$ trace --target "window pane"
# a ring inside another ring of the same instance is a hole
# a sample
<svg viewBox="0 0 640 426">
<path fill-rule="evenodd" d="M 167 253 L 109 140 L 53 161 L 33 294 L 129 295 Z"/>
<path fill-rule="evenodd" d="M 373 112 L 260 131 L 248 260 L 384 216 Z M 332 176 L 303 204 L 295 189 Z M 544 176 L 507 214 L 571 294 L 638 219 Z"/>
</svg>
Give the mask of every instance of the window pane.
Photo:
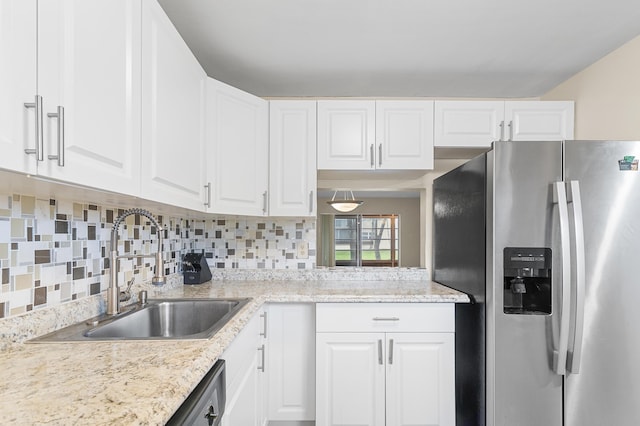
<svg viewBox="0 0 640 426">
<path fill-rule="evenodd" d="M 344 215 L 335 217 L 335 251 L 336 266 L 398 266 L 399 252 L 399 221 L 397 216 L 393 215 L 380 216 L 376 215 Z"/>
</svg>

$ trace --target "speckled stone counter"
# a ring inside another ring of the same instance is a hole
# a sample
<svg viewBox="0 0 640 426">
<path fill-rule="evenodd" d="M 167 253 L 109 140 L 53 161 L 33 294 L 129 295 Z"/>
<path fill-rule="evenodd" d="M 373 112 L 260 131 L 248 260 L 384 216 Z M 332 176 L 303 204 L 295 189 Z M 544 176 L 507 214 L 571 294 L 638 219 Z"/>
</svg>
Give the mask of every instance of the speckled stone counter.
<svg viewBox="0 0 640 426">
<path fill-rule="evenodd" d="M 0 385 L 0 423 L 68 425 L 75 424 L 109 425 L 164 424 L 263 303 L 274 302 L 434 302 L 468 303 L 468 296 L 428 281 L 376 281 L 354 280 L 283 281 L 225 280 L 190 286 L 176 285 L 149 291 L 149 298 L 205 297 L 226 298 L 252 298 L 251 302 L 209 340 L 40 343 L 14 344 L 0 354 L 0 367 L 2 374 Z M 90 310 L 101 309 L 103 302 L 88 301 Z M 56 314 L 49 314 L 49 318 L 55 318 Z"/>
</svg>

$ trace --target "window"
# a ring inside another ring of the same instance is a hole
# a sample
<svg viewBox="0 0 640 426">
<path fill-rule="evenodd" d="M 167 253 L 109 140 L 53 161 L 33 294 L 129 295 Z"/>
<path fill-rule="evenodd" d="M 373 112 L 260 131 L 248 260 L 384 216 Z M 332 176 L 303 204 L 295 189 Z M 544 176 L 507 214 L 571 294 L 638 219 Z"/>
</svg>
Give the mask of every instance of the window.
<svg viewBox="0 0 640 426">
<path fill-rule="evenodd" d="M 340 266 L 376 266 L 380 267 L 399 266 L 399 217 L 395 215 L 336 215 L 334 220 L 335 240 L 335 265 Z"/>
</svg>

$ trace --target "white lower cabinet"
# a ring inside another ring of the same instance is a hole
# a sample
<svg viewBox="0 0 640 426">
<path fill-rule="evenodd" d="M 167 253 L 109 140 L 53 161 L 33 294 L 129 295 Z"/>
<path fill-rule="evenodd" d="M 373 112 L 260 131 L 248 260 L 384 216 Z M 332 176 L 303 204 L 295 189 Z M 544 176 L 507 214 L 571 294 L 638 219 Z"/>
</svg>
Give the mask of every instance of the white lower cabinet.
<svg viewBox="0 0 640 426">
<path fill-rule="evenodd" d="M 263 320 L 260 313 L 256 313 L 250 321 L 222 355 L 226 362 L 226 407 L 222 422 L 222 426 L 261 426 L 267 423 L 264 415 L 263 392 L 264 349 L 261 334 Z"/>
<path fill-rule="evenodd" d="M 280 303 L 269 305 L 267 309 L 268 318 L 267 323 L 267 339 L 268 344 L 266 369 L 268 383 L 266 395 L 267 399 L 267 417 L 270 422 L 281 421 L 288 422 L 311 421 L 315 420 L 315 305 L 311 303 Z"/>
<path fill-rule="evenodd" d="M 316 366 L 317 370 L 316 385 L 316 402 L 317 408 L 316 425 L 385 425 L 385 372 L 383 348 L 384 333 L 337 333 L 318 333 L 316 340 Z"/>
<path fill-rule="evenodd" d="M 454 370 L 454 333 L 386 333 L 386 347 L 388 351 L 386 358 L 386 426 L 431 425 L 455 425 Z"/>
<path fill-rule="evenodd" d="M 426 425 L 455 425 L 454 312 L 452 304 L 344 304 L 318 304 L 316 310 L 316 426 L 351 425 L 391 426 Z"/>
</svg>

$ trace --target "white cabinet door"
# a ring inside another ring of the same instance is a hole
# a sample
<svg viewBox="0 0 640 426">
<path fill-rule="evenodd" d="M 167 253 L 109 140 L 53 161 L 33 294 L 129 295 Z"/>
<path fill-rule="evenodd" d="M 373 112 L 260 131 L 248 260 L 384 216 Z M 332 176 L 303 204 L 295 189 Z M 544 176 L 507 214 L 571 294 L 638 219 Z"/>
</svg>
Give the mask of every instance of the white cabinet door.
<svg viewBox="0 0 640 426">
<path fill-rule="evenodd" d="M 260 360 L 259 354 L 254 353 L 249 364 L 246 364 L 242 375 L 238 384 L 238 388 L 233 392 L 227 395 L 226 407 L 222 423 L 226 426 L 236 426 L 240 425 L 255 426 L 262 426 L 260 415 L 261 409 L 258 395 L 261 390 L 260 388 L 259 375 L 260 373 L 258 369 Z"/>
<path fill-rule="evenodd" d="M 262 320 L 257 312 L 220 357 L 226 361 L 226 386 L 227 394 L 226 407 L 222 422 L 223 426 L 236 426 L 240 425 L 255 426 L 262 426 L 263 413 L 262 398 L 262 373 L 264 358 L 264 348 L 261 341 L 260 335 Z"/>
<path fill-rule="evenodd" d="M 38 166 L 38 173 L 52 178 L 132 195 L 139 195 L 140 115 L 140 77 L 141 0 L 39 0 L 38 6 L 38 91 L 43 99 L 44 121 L 44 160 Z"/>
<path fill-rule="evenodd" d="M 316 161 L 316 101 L 270 101 L 269 176 L 269 215 L 274 216 L 315 216 L 316 212 L 315 198 L 317 182 Z"/>
<path fill-rule="evenodd" d="M 505 140 L 558 140 L 573 139 L 574 123 L 574 103 L 570 101 L 514 101 L 505 103 L 505 122 L 507 122 L 506 136 Z"/>
<path fill-rule="evenodd" d="M 376 101 L 376 137 L 377 141 L 376 164 L 376 169 L 433 169 L 433 142 L 434 132 L 433 123 L 434 105 L 433 101 Z"/>
<path fill-rule="evenodd" d="M 143 60 L 143 117 L 141 163 L 141 197 L 195 210 L 204 210 L 204 126 L 206 74 L 164 12 L 155 0 L 144 1 L 142 54 Z"/>
<path fill-rule="evenodd" d="M 317 168 L 332 170 L 404 169 L 433 169 L 433 101 L 341 101 L 318 101 L 318 151 Z"/>
<path fill-rule="evenodd" d="M 262 99 L 213 79 L 207 78 L 207 180 L 211 185 L 211 211 L 224 214 L 236 214 L 258 216 L 267 215 L 268 208 L 268 102 Z"/>
<path fill-rule="evenodd" d="M 3 64 L 0 68 L 0 138 L 0 168 L 27 173 L 35 174 L 37 169 L 36 155 L 24 153 L 26 149 L 36 150 L 35 119 L 36 121 L 35 108 L 25 108 L 24 103 L 34 103 L 37 92 L 36 88 L 37 4 L 36 0 L 0 0 L 0 59 Z"/>
<path fill-rule="evenodd" d="M 318 115 L 318 134 L 317 169 L 342 170 L 375 169 L 375 101 L 344 101 L 317 101 Z"/>
<path fill-rule="evenodd" d="M 504 139 L 504 101 L 435 101 L 434 146 L 439 147 L 462 147 L 487 148 L 491 147 L 491 142 Z"/>
<path fill-rule="evenodd" d="M 314 304 L 308 303 L 287 303 L 285 304 L 270 304 L 268 308 L 268 318 L 267 339 L 268 343 L 267 360 L 267 370 L 268 383 L 266 395 L 268 399 L 268 421 L 315 421 L 315 313 Z"/>
<path fill-rule="evenodd" d="M 324 426 L 347 426 L 352 425 L 385 426 L 385 394 L 384 333 L 316 333 L 317 388 L 316 403 L 316 424 Z"/>
<path fill-rule="evenodd" d="M 389 426 L 430 425 L 455 425 L 454 304 L 419 304 L 385 303 L 349 304 L 324 303 L 316 305 L 316 365 L 317 425 L 370 425 L 377 424 Z"/>
<path fill-rule="evenodd" d="M 386 426 L 400 426 L 455 425 L 454 333 L 386 333 L 387 358 L 386 373 Z"/>
<path fill-rule="evenodd" d="M 574 120 L 574 103 L 569 101 L 435 101 L 435 147 L 446 147 L 490 148 L 491 142 L 502 140 L 561 140 L 573 138 Z"/>
</svg>

